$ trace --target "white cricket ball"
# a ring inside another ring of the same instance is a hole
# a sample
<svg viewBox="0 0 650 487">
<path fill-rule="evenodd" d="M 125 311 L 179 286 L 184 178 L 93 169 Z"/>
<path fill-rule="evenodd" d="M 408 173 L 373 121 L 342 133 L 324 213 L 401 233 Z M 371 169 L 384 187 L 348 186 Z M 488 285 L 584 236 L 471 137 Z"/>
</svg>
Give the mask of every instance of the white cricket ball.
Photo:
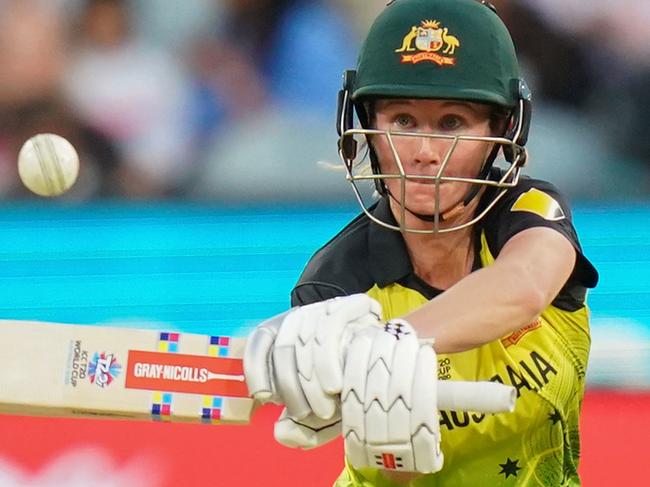
<svg viewBox="0 0 650 487">
<path fill-rule="evenodd" d="M 20 150 L 18 158 L 18 170 L 20 178 L 24 185 L 33 192 L 41 196 L 55 196 L 63 194 L 75 183 L 79 170 L 79 158 L 75 149 L 69 141 L 62 137 L 54 134 L 38 134 L 27 140 Z"/>
</svg>

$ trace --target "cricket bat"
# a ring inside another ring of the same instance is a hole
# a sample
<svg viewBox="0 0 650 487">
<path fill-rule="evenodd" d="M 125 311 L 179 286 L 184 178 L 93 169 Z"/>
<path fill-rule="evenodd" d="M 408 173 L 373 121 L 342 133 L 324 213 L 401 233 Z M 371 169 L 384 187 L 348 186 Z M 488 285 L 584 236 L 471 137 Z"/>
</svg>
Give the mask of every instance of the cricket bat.
<svg viewBox="0 0 650 487">
<path fill-rule="evenodd" d="M 209 424 L 232 423 L 248 423 L 257 405 L 249 395 L 244 376 L 243 361 L 245 338 L 114 327 L 0 320 L 0 339 L 3 345 L 0 354 L 0 413 L 6 414 L 104 418 L 188 422 Z M 465 410 L 488 413 L 510 411 L 514 408 L 515 388 L 492 382 L 472 383 L 438 381 L 438 409 Z"/>
</svg>

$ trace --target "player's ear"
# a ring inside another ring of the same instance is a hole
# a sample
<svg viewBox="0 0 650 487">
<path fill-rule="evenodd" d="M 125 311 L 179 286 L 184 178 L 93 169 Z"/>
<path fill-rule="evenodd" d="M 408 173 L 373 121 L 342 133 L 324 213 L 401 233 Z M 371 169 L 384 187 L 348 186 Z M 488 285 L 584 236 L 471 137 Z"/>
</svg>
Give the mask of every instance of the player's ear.
<svg viewBox="0 0 650 487">
<path fill-rule="evenodd" d="M 511 111 L 504 107 L 496 105 L 492 109 L 489 119 L 491 135 L 495 137 L 504 137 L 507 133 L 513 129 L 514 123 Z"/>
</svg>

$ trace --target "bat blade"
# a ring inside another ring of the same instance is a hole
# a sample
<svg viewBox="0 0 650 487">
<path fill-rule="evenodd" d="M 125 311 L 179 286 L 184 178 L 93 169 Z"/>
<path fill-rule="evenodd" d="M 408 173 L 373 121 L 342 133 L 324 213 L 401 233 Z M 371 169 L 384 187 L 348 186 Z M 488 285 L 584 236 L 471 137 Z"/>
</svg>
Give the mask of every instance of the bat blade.
<svg viewBox="0 0 650 487">
<path fill-rule="evenodd" d="M 255 407 L 244 382 L 242 358 L 246 339 L 228 337 L 97 326 L 73 325 L 19 321 L 0 321 L 0 339 L 3 345 L 0 355 L 0 413 L 31 415 L 96 417 L 206 423 L 248 423 Z"/>
</svg>

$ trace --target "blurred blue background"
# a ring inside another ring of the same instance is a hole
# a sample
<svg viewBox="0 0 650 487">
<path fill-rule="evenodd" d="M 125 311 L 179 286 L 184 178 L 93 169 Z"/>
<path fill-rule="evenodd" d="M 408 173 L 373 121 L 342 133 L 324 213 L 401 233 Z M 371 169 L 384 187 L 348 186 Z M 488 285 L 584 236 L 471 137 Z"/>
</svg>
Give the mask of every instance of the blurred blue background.
<svg viewBox="0 0 650 487">
<path fill-rule="evenodd" d="M 307 259 L 358 211 L 342 174 L 320 163 L 337 161 L 335 120 L 336 96 L 343 70 L 353 68 L 362 37 L 386 0 L 3 0 L 0 5 L 0 314 L 2 318 L 164 327 L 190 331 L 242 334 L 257 321 L 287 308 L 289 292 Z M 601 272 L 600 286 L 590 294 L 594 337 L 589 375 L 591 385 L 650 386 L 650 43 L 650 1 L 493 0 L 515 41 L 523 73 L 535 94 L 528 174 L 553 181 L 571 200 L 585 252 Z M 81 154 L 80 178 L 70 192 L 55 200 L 37 200 L 19 183 L 16 155 L 25 140 L 38 132 L 55 132 L 68 138 Z"/>
</svg>

